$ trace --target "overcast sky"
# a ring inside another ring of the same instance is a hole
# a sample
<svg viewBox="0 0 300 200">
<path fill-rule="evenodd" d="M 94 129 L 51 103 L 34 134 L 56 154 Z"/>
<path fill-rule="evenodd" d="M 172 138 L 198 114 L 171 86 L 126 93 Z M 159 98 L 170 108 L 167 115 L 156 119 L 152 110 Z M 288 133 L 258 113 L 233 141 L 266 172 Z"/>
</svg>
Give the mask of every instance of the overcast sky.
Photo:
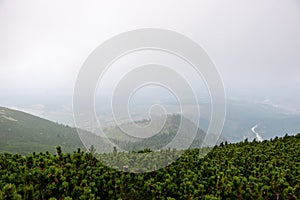
<svg viewBox="0 0 300 200">
<path fill-rule="evenodd" d="M 47 0 L 43 1 L 37 0 L 0 0 L 0 105 L 6 106 L 32 109 L 56 106 L 69 111 L 72 100 L 72 94 L 77 75 L 81 66 L 89 54 L 100 44 L 111 37 L 118 34 L 135 29 L 148 27 L 169 29 L 183 34 L 191 38 L 204 48 L 217 67 L 223 80 L 227 95 L 255 95 L 262 100 L 269 97 L 280 103 L 299 106 L 300 66 L 300 0 L 229 0 L 225 1 L 209 0 L 202 1 L 198 0 L 182 1 L 177 0 L 125 1 L 109 0 L 105 1 Z"/>
</svg>

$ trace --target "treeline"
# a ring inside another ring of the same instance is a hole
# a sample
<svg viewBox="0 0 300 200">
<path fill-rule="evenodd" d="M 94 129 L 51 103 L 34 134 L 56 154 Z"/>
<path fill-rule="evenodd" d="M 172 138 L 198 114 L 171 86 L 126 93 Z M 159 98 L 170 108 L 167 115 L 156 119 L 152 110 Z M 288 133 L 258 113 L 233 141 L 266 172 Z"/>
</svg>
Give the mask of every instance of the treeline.
<svg viewBox="0 0 300 200">
<path fill-rule="evenodd" d="M 0 154 L 0 199 L 112 199 L 300 199 L 300 135 L 293 136 L 286 136 L 282 138 L 276 138 L 269 141 L 257 142 L 250 142 L 246 140 L 240 143 L 232 144 L 221 144 L 215 147 L 203 158 L 199 155 L 199 149 L 194 149 L 181 152 L 174 150 L 166 150 L 158 152 L 147 150 L 136 153 L 124 153 L 115 151 L 111 154 L 95 155 L 78 150 L 72 154 L 65 154 L 58 146 L 56 156 L 49 153 L 34 153 L 25 157 L 15 154 Z M 183 153 L 175 162 L 161 169 L 146 173 L 133 173 L 130 164 L 134 155 L 148 153 L 152 158 L 142 161 L 146 167 L 155 161 L 163 158 L 169 160 L 175 159 L 178 153 Z M 98 160 L 94 156 L 109 160 L 111 167 L 106 166 Z M 119 171 L 113 168 L 121 168 L 127 164 L 125 171 Z"/>
</svg>

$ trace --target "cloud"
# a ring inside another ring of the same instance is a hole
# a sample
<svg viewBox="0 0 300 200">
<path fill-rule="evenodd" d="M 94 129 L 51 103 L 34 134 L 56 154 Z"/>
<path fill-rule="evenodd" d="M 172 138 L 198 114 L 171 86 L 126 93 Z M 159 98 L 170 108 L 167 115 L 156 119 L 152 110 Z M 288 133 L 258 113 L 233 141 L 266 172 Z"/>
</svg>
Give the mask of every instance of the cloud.
<svg viewBox="0 0 300 200">
<path fill-rule="evenodd" d="M 28 111 L 34 114 L 41 115 L 49 114 L 47 110 L 51 106 L 51 111 L 57 114 L 70 113 L 70 109 L 56 108 L 63 105 L 72 103 L 72 92 L 76 78 L 81 66 L 89 54 L 100 44 L 113 36 L 123 32 L 135 29 L 149 27 L 163 28 L 176 31 L 186 35 L 201 45 L 207 52 L 216 65 L 224 81 L 226 92 L 235 91 L 239 93 L 250 93 L 260 97 L 270 93 L 274 96 L 285 96 L 298 102 L 298 98 L 294 98 L 294 91 L 298 89 L 300 69 L 300 23 L 299 0 L 288 1 L 260 0 L 247 1 L 231 0 L 224 2 L 210 0 L 206 1 L 177 1 L 171 0 L 161 1 L 157 0 L 147 1 L 90 1 L 86 2 L 70 0 L 62 1 L 53 0 L 43 1 L 27 0 L 6 1 L 0 0 L 0 104 L 12 104 L 17 107 L 24 107 Z M 36 106 L 37 101 L 46 107 Z M 291 92 L 285 93 L 287 87 Z M 25 98 L 28 102 L 24 106 Z"/>
</svg>

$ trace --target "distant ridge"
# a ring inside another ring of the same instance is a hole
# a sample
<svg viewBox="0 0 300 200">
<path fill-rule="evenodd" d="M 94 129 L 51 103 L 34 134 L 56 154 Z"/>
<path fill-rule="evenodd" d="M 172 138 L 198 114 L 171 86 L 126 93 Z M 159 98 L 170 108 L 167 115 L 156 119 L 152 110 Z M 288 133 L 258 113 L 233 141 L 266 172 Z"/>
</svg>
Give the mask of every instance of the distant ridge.
<svg viewBox="0 0 300 200">
<path fill-rule="evenodd" d="M 132 138 L 124 133 L 117 127 L 110 128 L 105 130 L 106 136 L 123 149 L 130 151 L 134 150 L 135 151 L 146 149 L 150 149 L 154 150 L 169 147 L 178 149 L 195 148 L 199 148 L 203 146 L 207 146 L 207 144 L 203 144 L 204 139 L 207 134 L 198 126 L 188 119 L 178 114 L 170 114 L 166 116 L 166 120 L 164 125 L 160 132 L 153 136 L 149 137 L 145 139 L 138 139 Z M 224 141 L 223 137 L 215 138 L 219 136 L 210 135 L 209 139 L 211 143 L 215 143 L 219 144 L 220 142 Z M 144 126 L 150 122 L 146 120 L 136 121 L 135 123 L 140 126 Z M 160 118 L 153 120 L 151 125 L 155 127 L 158 122 Z M 177 135 L 179 130 L 181 130 L 181 136 Z M 173 140 L 176 136 L 178 140 Z"/>
<path fill-rule="evenodd" d="M 66 152 L 72 152 L 79 148 L 84 150 L 88 149 L 93 145 L 98 153 L 105 152 L 112 152 L 115 146 L 126 151 L 137 151 L 147 149 L 158 150 L 162 148 L 174 148 L 178 149 L 195 148 L 201 148 L 206 133 L 188 119 L 175 114 L 167 116 L 165 125 L 159 133 L 145 139 L 136 139 L 132 140 L 117 127 L 111 127 L 106 129 L 106 135 L 112 143 L 108 142 L 98 135 L 81 129 L 79 135 L 76 128 L 56 123 L 27 113 L 3 107 L 0 107 L 0 153 L 6 152 L 26 155 L 36 151 L 36 153 L 49 151 L 51 153 L 55 153 L 55 147 L 60 146 Z M 150 121 L 144 120 L 137 122 L 140 125 L 144 125 Z M 180 125 L 183 134 L 179 136 L 176 135 Z M 79 136 L 84 137 L 85 145 L 81 141 Z M 178 138 L 174 142 L 170 142 L 176 137 Z M 220 143 L 220 140 L 216 143 Z M 154 124 L 156 123 L 154 119 Z M 134 129 L 130 131 L 135 131 Z"/>
</svg>

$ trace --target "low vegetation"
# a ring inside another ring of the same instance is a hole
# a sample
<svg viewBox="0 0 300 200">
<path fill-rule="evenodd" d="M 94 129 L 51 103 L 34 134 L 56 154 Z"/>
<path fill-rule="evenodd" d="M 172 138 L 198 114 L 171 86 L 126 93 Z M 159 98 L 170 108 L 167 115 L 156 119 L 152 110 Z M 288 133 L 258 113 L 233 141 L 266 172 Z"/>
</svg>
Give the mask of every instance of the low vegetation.
<svg viewBox="0 0 300 200">
<path fill-rule="evenodd" d="M 115 151 L 109 154 L 95 156 L 91 153 L 85 153 L 79 150 L 71 153 L 63 153 L 59 146 L 56 155 L 48 153 L 33 153 L 25 157 L 18 154 L 11 154 L 5 153 L 0 155 L 0 199 L 123 199 L 254 199 L 299 199 L 300 195 L 300 135 L 292 136 L 286 136 L 282 138 L 276 138 L 269 141 L 257 142 L 246 141 L 234 144 L 221 144 L 215 147 L 203 158 L 199 155 L 199 149 L 186 150 L 175 162 L 161 169 L 146 173 L 131 173 L 130 159 L 134 154 L 153 153 L 152 160 L 144 159 L 144 166 L 150 166 L 156 160 L 163 158 L 168 159 L 180 152 L 175 150 L 153 151 L 149 150 L 127 153 L 127 157 L 119 155 L 124 153 Z M 99 160 L 94 157 L 110 158 L 113 168 L 107 167 Z M 125 167 L 126 171 L 118 171 L 119 167 Z M 121 166 L 127 162 L 128 166 Z M 120 165 L 116 164 L 119 159 Z"/>
</svg>

